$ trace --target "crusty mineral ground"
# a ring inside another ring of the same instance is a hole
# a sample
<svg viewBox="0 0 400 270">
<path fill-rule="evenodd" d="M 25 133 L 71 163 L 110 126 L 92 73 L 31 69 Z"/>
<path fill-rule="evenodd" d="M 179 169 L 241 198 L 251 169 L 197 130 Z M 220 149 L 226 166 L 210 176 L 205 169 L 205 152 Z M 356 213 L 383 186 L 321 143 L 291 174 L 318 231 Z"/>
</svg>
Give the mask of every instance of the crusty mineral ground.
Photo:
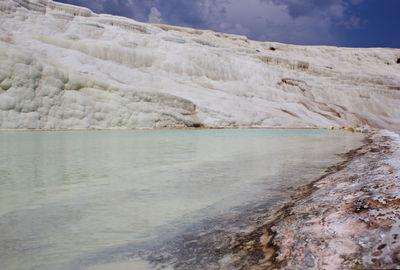
<svg viewBox="0 0 400 270">
<path fill-rule="evenodd" d="M 257 269 L 385 269 L 400 268 L 400 139 L 397 134 L 385 131 L 380 131 L 370 136 L 367 144 L 349 154 L 354 157 L 338 166 L 339 170 L 324 177 L 303 189 L 296 198 L 277 213 L 276 218 L 258 229 L 262 235 L 243 248 L 253 249 L 252 255 L 259 254 L 260 248 L 264 255 L 256 262 L 241 250 L 238 254 L 243 254 L 230 262 L 226 268 Z"/>
</svg>

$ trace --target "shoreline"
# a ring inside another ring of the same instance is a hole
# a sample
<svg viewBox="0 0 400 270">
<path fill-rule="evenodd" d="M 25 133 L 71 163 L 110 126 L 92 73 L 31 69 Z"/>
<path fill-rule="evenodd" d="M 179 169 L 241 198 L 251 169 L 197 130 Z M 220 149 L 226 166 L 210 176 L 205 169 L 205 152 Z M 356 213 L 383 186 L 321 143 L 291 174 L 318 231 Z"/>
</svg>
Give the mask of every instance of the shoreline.
<svg viewBox="0 0 400 270">
<path fill-rule="evenodd" d="M 314 193 L 318 189 L 314 186 L 324 179 L 343 170 L 352 162 L 364 154 L 364 150 L 373 144 L 371 137 L 375 135 L 375 130 L 368 136 L 364 137 L 362 145 L 341 155 L 342 160 L 325 168 L 325 172 L 315 178 L 310 182 L 290 191 L 287 198 L 271 204 L 267 201 L 240 207 L 234 210 L 237 214 L 228 213 L 222 216 L 205 220 L 169 239 L 143 249 L 128 246 L 108 255 L 98 262 L 93 269 L 134 269 L 142 264 L 146 265 L 145 269 L 170 269 L 183 270 L 194 269 L 198 270 L 219 269 L 229 270 L 238 269 L 277 269 L 284 265 L 278 259 L 280 248 L 278 243 L 274 244 L 274 240 L 279 234 L 272 230 L 278 223 L 287 219 L 290 215 L 291 209 Z"/>
<path fill-rule="evenodd" d="M 132 253 L 130 258 L 137 258 L 149 263 L 151 269 L 169 267 L 176 269 L 222 269 L 226 270 L 241 269 L 259 270 L 264 269 L 355 269 L 392 268 L 400 266 L 400 244 L 397 240 L 400 236 L 400 172 L 400 136 L 387 130 L 372 131 L 364 140 L 363 145 L 342 155 L 344 160 L 328 168 L 324 174 L 311 182 L 297 188 L 288 199 L 272 209 L 265 205 L 256 205 L 240 216 L 223 222 L 227 223 L 196 235 L 187 234 L 162 244 L 142 253 Z M 248 230 L 233 231 L 229 228 L 248 222 Z"/>
<path fill-rule="evenodd" d="M 157 269 L 165 267 L 182 270 L 191 269 L 265 269 L 265 257 L 272 261 L 278 249 L 269 241 L 265 242 L 277 221 L 285 218 L 289 210 L 300 200 L 308 197 L 316 189 L 314 185 L 323 179 L 341 170 L 360 155 L 359 151 L 373 143 L 368 138 L 376 132 L 372 131 L 370 136 L 364 137 L 362 145 L 341 155 L 343 160 L 328 167 L 324 173 L 316 179 L 289 192 L 289 197 L 275 204 L 269 205 L 267 201 L 249 205 L 240 210 L 238 215 L 218 217 L 209 221 L 209 223 L 201 223 L 196 226 L 201 230 L 186 231 L 181 235 L 161 243 L 146 250 L 132 252 L 124 257 L 138 259 L 151 265 L 148 269 Z"/>
<path fill-rule="evenodd" d="M 289 200 L 285 203 L 271 216 L 269 221 L 258 229 L 243 237 L 241 245 L 246 249 L 251 250 L 254 252 L 258 249 L 262 249 L 262 252 L 257 252 L 257 259 L 262 261 L 261 265 L 253 258 L 252 263 L 254 268 L 267 266 L 272 269 L 281 267 L 282 262 L 278 262 L 276 258 L 281 247 L 273 243 L 273 241 L 277 234 L 272 228 L 290 216 L 290 213 L 296 204 L 306 199 L 317 190 L 316 184 L 322 180 L 342 170 L 354 159 L 360 155 L 359 151 L 373 143 L 368 137 L 363 139 L 364 144 L 361 146 L 346 153 L 341 154 L 347 158 L 345 160 L 327 168 L 325 173 L 316 179 L 309 183 L 301 186 L 296 189 Z M 253 240 L 259 241 L 256 245 L 250 246 L 247 244 Z M 248 263 L 247 258 L 243 258 L 246 266 Z"/>
<path fill-rule="evenodd" d="M 293 197 L 278 210 L 274 214 L 269 221 L 247 235 L 242 236 L 240 243 L 233 254 L 231 261 L 225 265 L 225 269 L 347 269 L 394 268 L 400 266 L 400 244 L 397 240 L 400 235 L 400 194 L 400 182 L 400 168 L 395 165 L 400 155 L 399 138 L 397 134 L 385 131 L 379 131 L 368 136 L 364 145 L 345 154 L 347 159 L 335 166 L 330 167 L 327 173 L 310 183 L 299 188 Z M 246 254 L 243 250 L 251 251 Z"/>
<path fill-rule="evenodd" d="M 317 190 L 316 184 L 326 178 L 346 168 L 348 164 L 361 155 L 360 151 L 372 144 L 372 140 L 370 138 L 374 133 L 363 139 L 363 145 L 359 147 L 342 154 L 345 160 L 326 168 L 325 173 L 307 184 L 300 186 L 294 190 L 289 199 L 281 205 L 269 215 L 267 222 L 249 233 L 241 235 L 236 240 L 236 242 L 231 248 L 232 253 L 230 261 L 223 266 L 223 269 L 272 269 L 280 269 L 284 262 L 276 260 L 280 250 L 280 246 L 274 243 L 274 238 L 278 235 L 273 229 L 278 223 L 283 221 L 289 217 L 292 210 L 297 204 L 306 199 Z"/>
<path fill-rule="evenodd" d="M 9 133 L 16 132 L 14 133 L 33 132 L 71 132 L 94 131 L 124 131 L 139 130 L 137 131 L 146 130 L 254 130 L 315 130 L 344 130 L 352 132 L 356 132 L 360 133 L 364 130 L 360 128 L 346 127 L 266 127 L 244 126 L 239 127 L 173 127 L 151 128 L 100 128 L 78 129 L 0 129 L 0 133 Z M 370 129 L 366 128 L 368 131 Z"/>
</svg>

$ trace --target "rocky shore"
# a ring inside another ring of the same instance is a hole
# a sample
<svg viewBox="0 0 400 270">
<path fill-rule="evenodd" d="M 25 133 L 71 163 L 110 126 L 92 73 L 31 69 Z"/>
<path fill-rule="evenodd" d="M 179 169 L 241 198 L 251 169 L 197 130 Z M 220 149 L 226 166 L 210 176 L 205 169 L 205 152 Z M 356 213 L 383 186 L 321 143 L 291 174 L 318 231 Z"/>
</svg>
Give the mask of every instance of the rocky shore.
<svg viewBox="0 0 400 270">
<path fill-rule="evenodd" d="M 246 235 L 241 236 L 238 247 L 233 250 L 234 255 L 222 268 L 227 269 L 378 269 L 396 269 L 400 268 L 400 192 L 400 138 L 397 134 L 386 131 L 379 131 L 368 136 L 366 145 L 346 154 L 347 160 L 333 168 L 324 176 L 310 184 L 301 188 L 295 197 L 275 214 L 274 218 L 256 230 Z"/>
</svg>

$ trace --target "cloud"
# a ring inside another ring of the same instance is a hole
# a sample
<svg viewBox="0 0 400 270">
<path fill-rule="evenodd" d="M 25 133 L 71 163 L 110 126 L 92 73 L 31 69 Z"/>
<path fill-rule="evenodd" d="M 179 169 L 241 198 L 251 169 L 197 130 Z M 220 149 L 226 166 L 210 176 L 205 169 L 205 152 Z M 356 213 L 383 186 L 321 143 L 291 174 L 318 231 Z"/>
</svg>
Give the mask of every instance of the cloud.
<svg viewBox="0 0 400 270">
<path fill-rule="evenodd" d="M 155 23 L 162 23 L 162 18 L 161 14 L 157 8 L 153 7 L 150 9 L 150 13 L 148 17 L 148 22 Z"/>
<path fill-rule="evenodd" d="M 90 1 L 84 0 L 57 0 L 64 2 L 85 6 L 98 13 L 107 13 L 130 17 L 140 21 L 178 25 L 245 35 L 252 39 L 302 44 L 328 44 L 335 45 L 335 37 L 331 30 L 336 25 L 347 28 L 359 28 L 363 23 L 358 17 L 351 13 L 350 7 L 361 4 L 364 0 L 194 0 L 190 1 L 182 0 L 97 0 Z"/>
<path fill-rule="evenodd" d="M 348 28 L 360 28 L 361 22 L 360 18 L 355 16 L 352 16 L 348 21 Z"/>
<path fill-rule="evenodd" d="M 347 30 L 351 30 L 364 28 L 367 24 L 367 21 L 363 20 L 356 16 L 351 16 L 348 20 L 344 21 L 341 22 L 340 25 L 345 27 Z"/>
<path fill-rule="evenodd" d="M 310 16 L 320 15 L 337 16 L 341 16 L 343 8 L 342 5 L 342 0 L 273 0 L 273 2 L 279 5 L 283 5 L 287 7 L 290 16 L 294 18 L 305 16 L 305 17 Z M 268 1 L 270 0 L 263 0 Z"/>
</svg>

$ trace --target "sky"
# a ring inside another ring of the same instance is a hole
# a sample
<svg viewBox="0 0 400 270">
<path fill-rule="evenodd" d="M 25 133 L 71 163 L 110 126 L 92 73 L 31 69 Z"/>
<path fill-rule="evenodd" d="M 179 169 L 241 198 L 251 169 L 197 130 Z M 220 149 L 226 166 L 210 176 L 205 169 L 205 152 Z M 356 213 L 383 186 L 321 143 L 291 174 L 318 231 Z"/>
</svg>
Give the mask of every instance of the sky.
<svg viewBox="0 0 400 270">
<path fill-rule="evenodd" d="M 60 2 L 88 7 L 96 13 L 104 13 L 129 17 L 139 21 L 184 26 L 200 29 L 210 29 L 215 31 L 245 35 L 250 39 L 264 41 L 269 41 L 305 45 L 329 45 L 347 47 L 383 47 L 400 48 L 400 0 L 56 0 Z"/>
</svg>

